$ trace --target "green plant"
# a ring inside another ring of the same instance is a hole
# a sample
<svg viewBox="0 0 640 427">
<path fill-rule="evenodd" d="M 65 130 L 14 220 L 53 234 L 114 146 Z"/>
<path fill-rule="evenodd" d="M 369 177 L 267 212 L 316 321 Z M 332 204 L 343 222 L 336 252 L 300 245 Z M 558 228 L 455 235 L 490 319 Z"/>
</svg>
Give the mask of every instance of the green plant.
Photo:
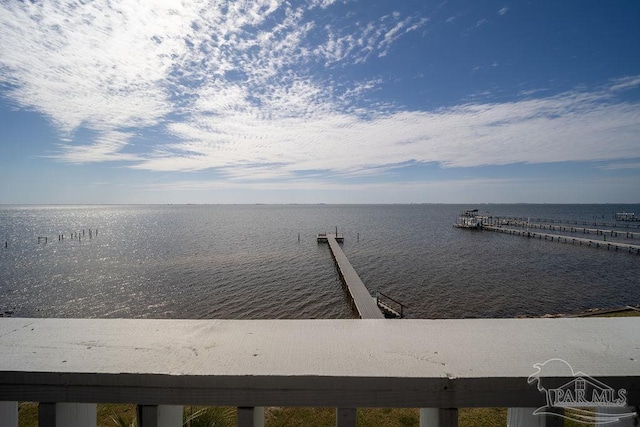
<svg viewBox="0 0 640 427">
<path fill-rule="evenodd" d="M 235 425 L 236 421 L 235 408 L 225 407 L 205 407 L 185 406 L 183 413 L 183 427 L 230 427 Z M 112 412 L 111 419 L 117 427 L 137 427 L 137 421 L 135 418 L 129 423 L 120 413 Z"/>
<path fill-rule="evenodd" d="M 184 416 L 183 427 L 230 427 L 236 425 L 236 409 L 231 407 L 207 407 L 201 408 L 189 406 L 184 409 Z"/>
<path fill-rule="evenodd" d="M 117 427 L 137 427 L 137 420 L 134 418 L 129 425 L 122 415 L 114 412 L 111 416 L 111 418 Z"/>
</svg>

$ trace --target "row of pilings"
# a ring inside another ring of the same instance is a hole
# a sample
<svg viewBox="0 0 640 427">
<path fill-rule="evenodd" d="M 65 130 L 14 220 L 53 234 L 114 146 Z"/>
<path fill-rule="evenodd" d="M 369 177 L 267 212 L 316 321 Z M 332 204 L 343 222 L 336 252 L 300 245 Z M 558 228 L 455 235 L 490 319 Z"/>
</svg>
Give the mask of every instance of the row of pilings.
<svg viewBox="0 0 640 427">
<path fill-rule="evenodd" d="M 83 239 L 92 239 L 98 236 L 98 229 L 83 229 L 79 231 L 73 231 L 68 234 L 63 234 L 61 233 L 57 235 L 57 240 L 60 241 L 69 240 L 82 242 Z M 46 244 L 51 242 L 56 239 L 49 236 L 37 236 L 37 244 Z M 9 241 L 5 239 L 3 246 L 4 249 L 9 249 Z"/>
</svg>

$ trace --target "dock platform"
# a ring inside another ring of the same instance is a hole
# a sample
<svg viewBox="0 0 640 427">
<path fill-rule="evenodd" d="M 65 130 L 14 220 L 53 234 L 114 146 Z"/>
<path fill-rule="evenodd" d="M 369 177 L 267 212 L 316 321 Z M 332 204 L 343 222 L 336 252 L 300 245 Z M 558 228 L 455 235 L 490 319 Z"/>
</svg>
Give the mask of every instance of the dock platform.
<svg viewBox="0 0 640 427">
<path fill-rule="evenodd" d="M 333 238 L 338 242 L 343 242 L 344 240 L 344 235 L 341 233 L 332 234 L 326 233 L 319 233 L 317 236 L 317 241 L 320 243 L 327 243 L 330 235 Z"/>
<path fill-rule="evenodd" d="M 328 242 L 333 257 L 337 265 L 339 273 L 351 299 L 361 319 L 384 319 L 385 317 L 379 309 L 375 298 L 371 295 L 342 250 L 337 240 L 343 238 L 341 234 L 337 234 L 322 233 L 322 241 L 320 235 L 318 235 L 318 242 Z"/>
</svg>

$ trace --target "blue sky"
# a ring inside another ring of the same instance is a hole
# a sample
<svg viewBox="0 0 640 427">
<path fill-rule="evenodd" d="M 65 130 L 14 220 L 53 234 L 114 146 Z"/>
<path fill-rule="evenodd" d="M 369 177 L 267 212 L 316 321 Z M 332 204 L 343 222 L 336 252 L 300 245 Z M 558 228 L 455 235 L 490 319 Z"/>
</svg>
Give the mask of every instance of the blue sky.
<svg viewBox="0 0 640 427">
<path fill-rule="evenodd" d="M 639 203 L 640 195 L 640 1 L 383 1 L 327 0 L 288 1 L 26 1 L 0 0 L 0 203 L 586 203 Z"/>
</svg>

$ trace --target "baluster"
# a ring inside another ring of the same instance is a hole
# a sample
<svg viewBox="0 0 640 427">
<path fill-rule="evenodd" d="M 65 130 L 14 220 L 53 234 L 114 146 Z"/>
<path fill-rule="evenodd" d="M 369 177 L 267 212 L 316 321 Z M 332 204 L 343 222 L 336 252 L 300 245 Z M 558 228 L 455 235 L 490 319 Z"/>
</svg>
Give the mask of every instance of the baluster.
<svg viewBox="0 0 640 427">
<path fill-rule="evenodd" d="M 420 408 L 420 427 L 458 427 L 458 408 Z"/>
<path fill-rule="evenodd" d="M 237 407 L 238 423 L 238 427 L 264 427 L 264 407 Z"/>
<path fill-rule="evenodd" d="M 138 427 L 181 427 L 183 422 L 183 407 L 179 405 L 137 405 L 137 411 Z"/>
<path fill-rule="evenodd" d="M 4 402 L 0 402 L 0 427 L 18 427 L 18 402 L 6 402 L 2 401 Z"/>
<path fill-rule="evenodd" d="M 357 419 L 357 408 L 336 408 L 336 427 L 356 427 Z"/>
</svg>

